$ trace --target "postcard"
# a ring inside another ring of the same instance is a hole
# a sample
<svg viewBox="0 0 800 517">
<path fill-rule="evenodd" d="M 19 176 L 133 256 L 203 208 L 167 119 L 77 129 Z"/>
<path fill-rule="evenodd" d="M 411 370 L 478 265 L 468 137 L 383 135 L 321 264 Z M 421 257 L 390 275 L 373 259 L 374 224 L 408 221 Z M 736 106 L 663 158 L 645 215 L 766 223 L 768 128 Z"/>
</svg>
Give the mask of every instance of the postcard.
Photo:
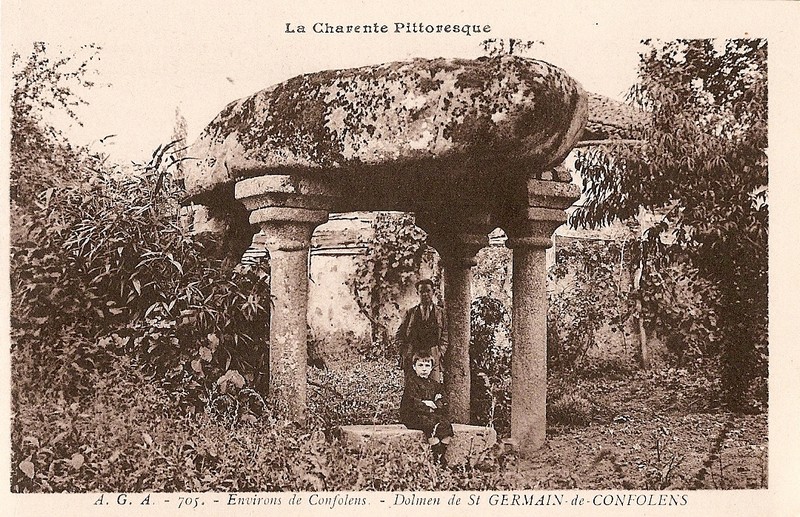
<svg viewBox="0 0 800 517">
<path fill-rule="evenodd" d="M 3 211 L 3 379 L 5 505 L 16 515 L 346 515 L 494 515 L 787 515 L 797 513 L 797 366 L 795 193 L 796 92 L 800 7 L 790 2 L 502 2 L 376 3 L 354 2 L 50 2 L 7 0 L 2 3 Z"/>
</svg>

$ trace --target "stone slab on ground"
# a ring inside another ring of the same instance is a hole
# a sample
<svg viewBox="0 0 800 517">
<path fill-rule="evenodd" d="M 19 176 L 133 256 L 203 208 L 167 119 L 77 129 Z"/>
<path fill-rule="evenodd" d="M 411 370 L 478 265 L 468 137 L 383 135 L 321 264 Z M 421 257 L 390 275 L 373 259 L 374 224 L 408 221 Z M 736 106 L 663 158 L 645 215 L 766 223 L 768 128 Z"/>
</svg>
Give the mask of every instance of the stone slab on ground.
<svg viewBox="0 0 800 517">
<path fill-rule="evenodd" d="M 385 424 L 383 425 L 357 425 L 341 426 L 341 441 L 347 446 L 355 447 L 366 446 L 380 446 L 380 444 L 406 444 L 410 446 L 427 443 L 423 431 L 407 429 L 403 424 Z M 447 450 L 445 457 L 449 464 L 466 463 L 471 459 L 475 459 L 482 452 L 492 447 L 496 442 L 496 431 L 492 428 L 460 424 L 453 424 L 454 436 Z"/>
</svg>

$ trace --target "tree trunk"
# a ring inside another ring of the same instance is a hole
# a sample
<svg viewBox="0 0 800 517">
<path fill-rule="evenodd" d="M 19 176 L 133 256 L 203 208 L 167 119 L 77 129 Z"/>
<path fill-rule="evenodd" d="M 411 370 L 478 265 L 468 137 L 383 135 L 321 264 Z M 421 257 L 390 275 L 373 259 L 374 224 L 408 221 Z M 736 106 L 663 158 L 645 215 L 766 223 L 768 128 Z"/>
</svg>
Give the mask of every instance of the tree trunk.
<svg viewBox="0 0 800 517">
<path fill-rule="evenodd" d="M 648 338 L 644 323 L 644 319 L 642 313 L 641 286 L 641 279 L 643 271 L 643 265 L 640 263 L 634 275 L 634 290 L 636 298 L 635 307 L 636 305 L 636 324 L 638 328 L 640 365 L 642 369 L 649 370 L 651 366 L 651 356 L 649 347 Z"/>
<path fill-rule="evenodd" d="M 647 334 L 645 329 L 644 320 L 641 315 L 642 308 L 642 304 L 641 300 L 636 300 L 636 309 L 638 314 L 637 321 L 639 335 L 640 353 L 641 367 L 645 370 L 649 370 L 651 366 L 651 358 Z"/>
</svg>

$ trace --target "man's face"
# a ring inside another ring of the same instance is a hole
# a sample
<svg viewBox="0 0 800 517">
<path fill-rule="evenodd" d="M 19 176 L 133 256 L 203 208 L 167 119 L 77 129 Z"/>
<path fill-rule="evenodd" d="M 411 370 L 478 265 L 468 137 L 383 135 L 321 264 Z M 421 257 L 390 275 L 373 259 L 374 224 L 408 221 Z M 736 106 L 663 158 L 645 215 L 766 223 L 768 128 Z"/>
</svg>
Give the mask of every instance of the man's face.
<svg viewBox="0 0 800 517">
<path fill-rule="evenodd" d="M 414 363 L 413 368 L 415 372 L 420 378 L 427 379 L 431 374 L 433 367 L 433 362 L 429 359 L 419 359 Z"/>
<path fill-rule="evenodd" d="M 427 284 L 421 284 L 418 288 L 418 293 L 422 304 L 427 306 L 432 304 L 433 298 L 433 290 L 432 286 L 426 283 Z"/>
</svg>

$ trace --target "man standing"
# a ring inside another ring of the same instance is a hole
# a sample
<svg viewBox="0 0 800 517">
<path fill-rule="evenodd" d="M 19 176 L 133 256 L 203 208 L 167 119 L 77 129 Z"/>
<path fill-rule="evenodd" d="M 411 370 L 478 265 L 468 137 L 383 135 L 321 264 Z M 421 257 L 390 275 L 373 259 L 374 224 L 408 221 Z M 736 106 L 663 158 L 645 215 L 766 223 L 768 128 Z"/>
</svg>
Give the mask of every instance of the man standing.
<svg viewBox="0 0 800 517">
<path fill-rule="evenodd" d="M 438 382 L 442 382 L 442 359 L 447 346 L 447 337 L 446 320 L 442 310 L 434 304 L 433 295 L 434 289 L 433 282 L 429 279 L 424 279 L 417 282 L 416 287 L 420 299 L 420 303 L 407 311 L 397 333 L 397 340 L 401 353 L 403 369 L 407 375 L 411 372 L 411 359 L 416 354 L 428 354 L 435 359 L 434 369 L 431 377 Z"/>
</svg>

